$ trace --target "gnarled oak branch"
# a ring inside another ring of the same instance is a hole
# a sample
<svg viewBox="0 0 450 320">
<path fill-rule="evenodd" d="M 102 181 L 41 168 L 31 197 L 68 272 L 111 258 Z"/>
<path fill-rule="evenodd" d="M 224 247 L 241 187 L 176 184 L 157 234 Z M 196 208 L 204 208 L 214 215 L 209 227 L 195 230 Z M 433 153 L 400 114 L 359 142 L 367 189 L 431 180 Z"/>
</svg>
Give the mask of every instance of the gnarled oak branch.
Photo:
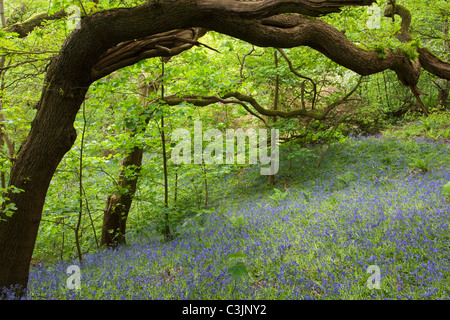
<svg viewBox="0 0 450 320">
<path fill-rule="evenodd" d="M 157 99 L 153 102 L 161 101 L 169 105 L 177 105 L 185 102 L 202 107 L 216 103 L 231 104 L 238 104 L 244 107 L 249 113 L 263 121 L 267 125 L 266 121 L 261 115 L 273 117 L 275 116 L 285 118 L 306 117 L 318 120 L 324 120 L 332 110 L 341 105 L 348 102 L 350 98 L 356 91 L 362 82 L 363 76 L 361 76 L 355 86 L 346 95 L 327 106 L 323 111 L 309 111 L 304 108 L 290 111 L 272 110 L 267 109 L 260 105 L 254 97 L 237 92 L 231 92 L 221 96 L 204 96 L 188 95 L 182 96 L 174 95 L 168 96 L 163 99 Z M 247 103 L 251 105 L 258 113 L 253 112 L 247 105 Z"/>
</svg>

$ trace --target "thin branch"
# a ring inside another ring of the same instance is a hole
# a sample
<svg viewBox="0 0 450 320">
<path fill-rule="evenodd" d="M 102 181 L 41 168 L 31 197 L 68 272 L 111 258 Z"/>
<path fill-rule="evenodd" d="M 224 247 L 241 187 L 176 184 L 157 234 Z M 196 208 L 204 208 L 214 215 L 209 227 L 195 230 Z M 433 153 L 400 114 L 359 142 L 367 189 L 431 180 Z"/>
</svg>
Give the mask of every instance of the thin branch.
<svg viewBox="0 0 450 320">
<path fill-rule="evenodd" d="M 247 56 L 250 56 L 255 50 L 255 48 L 252 44 L 252 50 L 251 48 L 250 52 L 244 54 L 243 59 L 242 57 L 242 61 L 240 61 L 240 77 L 243 78 L 243 70 Z"/>
<path fill-rule="evenodd" d="M 5 67 L 0 67 L 0 72 L 15 68 L 23 65 L 26 64 L 37 62 L 39 62 L 49 60 L 48 58 L 45 58 L 41 59 L 36 59 L 24 61 L 17 63 L 13 65 L 9 65 Z"/>
<path fill-rule="evenodd" d="M 190 103 L 196 106 L 203 107 L 216 103 L 229 104 L 238 104 L 242 106 L 248 112 L 252 115 L 259 119 L 268 127 L 268 122 L 262 117 L 250 109 L 245 102 L 239 100 L 231 99 L 225 99 L 221 97 L 215 96 L 202 96 L 204 97 L 196 96 L 182 96 L 172 95 L 167 97 L 162 101 L 169 105 L 176 105 L 180 104 L 184 102 Z M 161 101 L 161 99 L 155 99 L 153 102 Z"/>
<path fill-rule="evenodd" d="M 312 105 L 312 109 L 314 109 L 316 103 L 317 95 L 317 85 L 315 81 L 311 78 L 303 75 L 296 71 L 292 63 L 283 50 L 279 48 L 276 49 L 281 53 L 281 54 L 288 64 L 290 71 L 298 77 L 299 77 L 308 81 L 312 84 L 313 88 L 313 94 Z M 303 103 L 302 101 L 302 105 L 304 105 Z"/>
<path fill-rule="evenodd" d="M 59 224 L 67 227 L 73 230 L 74 231 L 75 231 L 75 227 L 66 223 L 59 221 L 52 220 L 46 219 L 41 219 L 41 221 L 52 223 L 54 223 L 59 225 Z"/>
<path fill-rule="evenodd" d="M 79 3 L 83 11 L 85 16 L 87 16 L 87 13 L 81 0 L 78 0 Z"/>
<path fill-rule="evenodd" d="M 94 223 L 92 216 L 92 213 L 90 209 L 89 202 L 87 198 L 86 192 L 84 186 L 82 187 L 85 200 L 86 205 L 86 209 L 87 209 L 90 220 L 94 235 L 94 237 L 97 248 L 99 248 L 99 243 L 97 235 L 95 228 Z"/>
</svg>

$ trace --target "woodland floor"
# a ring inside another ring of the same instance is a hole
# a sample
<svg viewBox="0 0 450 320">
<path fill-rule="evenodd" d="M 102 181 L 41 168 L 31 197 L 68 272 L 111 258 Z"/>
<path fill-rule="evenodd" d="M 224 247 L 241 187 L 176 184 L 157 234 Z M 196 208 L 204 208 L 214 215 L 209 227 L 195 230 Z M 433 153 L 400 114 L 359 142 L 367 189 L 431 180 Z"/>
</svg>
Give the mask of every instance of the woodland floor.
<svg viewBox="0 0 450 320">
<path fill-rule="evenodd" d="M 443 196 L 443 185 L 450 180 L 450 162 L 449 145 L 441 141 L 410 137 L 408 140 L 376 136 L 372 137 L 354 137 L 344 142 L 333 144 L 321 166 L 316 168 L 317 159 L 307 154 L 302 159 L 281 163 L 276 190 L 267 186 L 267 177 L 260 177 L 258 168 L 248 168 L 228 196 L 207 215 L 190 217 L 178 231 L 178 235 L 173 241 L 165 242 L 150 228 L 144 235 L 129 235 L 129 244 L 115 251 L 107 250 L 86 256 L 81 267 L 81 290 L 67 290 L 67 267 L 76 261 L 31 267 L 28 299 L 428 299 L 450 299 L 450 201 Z M 371 276 L 369 265 L 380 270 L 380 289 L 370 288 Z M 418 159 L 427 159 L 426 168 L 417 167 Z M 231 189 L 231 182 L 224 181 L 223 190 Z"/>
</svg>

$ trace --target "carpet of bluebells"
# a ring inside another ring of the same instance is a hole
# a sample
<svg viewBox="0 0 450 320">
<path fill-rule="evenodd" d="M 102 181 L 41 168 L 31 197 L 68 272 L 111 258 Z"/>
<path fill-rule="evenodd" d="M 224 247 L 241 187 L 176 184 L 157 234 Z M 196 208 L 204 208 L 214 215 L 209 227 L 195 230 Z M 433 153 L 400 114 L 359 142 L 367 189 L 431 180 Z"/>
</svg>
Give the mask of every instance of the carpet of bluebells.
<svg viewBox="0 0 450 320">
<path fill-rule="evenodd" d="M 77 261 L 32 267 L 29 280 L 28 299 L 450 299 L 450 201 L 444 197 L 442 187 L 450 178 L 450 157 L 448 143 L 419 139 L 412 141 L 401 141 L 379 137 L 352 138 L 348 141 L 331 145 L 323 164 L 317 169 L 315 157 L 306 157 L 291 164 L 281 162 L 277 190 L 267 187 L 267 177 L 260 177 L 258 168 L 249 168 L 246 173 L 245 188 L 235 190 L 204 219 L 192 218 L 182 227 L 174 240 L 166 242 L 157 237 L 130 237 L 129 244 L 116 250 L 106 250 L 85 256 L 81 269 L 81 290 L 69 290 L 66 285 L 67 277 L 66 268 Z M 248 272 L 236 280 L 228 272 L 228 267 L 238 260 L 243 263 Z M 380 289 L 367 286 L 373 273 L 368 272 L 369 266 L 378 266 L 380 273 Z M 412 159 L 425 157 L 430 160 L 428 170 L 420 170 L 410 165 Z M 232 253 L 242 254 L 232 259 L 227 258 Z M 225 180 L 222 188 L 230 188 Z"/>
</svg>

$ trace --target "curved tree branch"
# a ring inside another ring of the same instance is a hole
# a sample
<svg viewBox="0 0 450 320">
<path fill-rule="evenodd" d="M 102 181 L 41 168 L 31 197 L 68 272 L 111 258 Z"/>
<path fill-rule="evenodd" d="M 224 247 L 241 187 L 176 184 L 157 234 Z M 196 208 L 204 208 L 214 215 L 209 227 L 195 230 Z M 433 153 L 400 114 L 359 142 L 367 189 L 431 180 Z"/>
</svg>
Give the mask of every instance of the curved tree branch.
<svg viewBox="0 0 450 320">
<path fill-rule="evenodd" d="M 207 30 L 200 28 L 193 28 L 182 30 L 174 30 L 160 34 L 150 36 L 142 39 L 124 42 L 106 51 L 92 69 L 91 76 L 94 81 L 99 79 L 121 68 L 132 65 L 142 60 L 154 57 L 164 57 L 169 58 L 191 48 L 196 45 L 200 46 L 198 39 L 206 34 Z"/>
<path fill-rule="evenodd" d="M 387 49 L 385 59 L 380 59 L 378 52 L 366 50 L 357 46 L 346 37 L 341 31 L 321 20 L 313 20 L 297 15 L 278 15 L 268 18 L 257 20 L 245 19 L 240 21 L 241 28 L 230 28 L 234 19 L 225 17 L 216 17 L 204 27 L 244 40 L 258 46 L 265 47 L 289 48 L 301 46 L 308 46 L 320 52 L 335 62 L 361 75 L 371 75 L 389 69 L 395 71 L 402 83 L 409 85 L 417 85 L 420 73 L 404 53 Z"/>
<path fill-rule="evenodd" d="M 312 16 L 319 16 L 335 12 L 340 12 L 343 6 L 359 6 L 370 5 L 377 0 L 331 0 L 327 1 L 319 0 L 299 0 L 295 1 L 265 0 L 254 2 L 241 2 L 233 0 L 220 0 L 216 1 L 212 0 L 198 0 L 198 7 L 206 12 L 210 12 L 216 14 L 221 11 L 222 11 L 228 14 L 233 13 L 242 18 L 259 18 L 276 14 L 285 13 L 297 13 Z"/>
<path fill-rule="evenodd" d="M 212 104 L 218 103 L 227 104 L 239 104 L 250 114 L 261 120 L 267 128 L 268 124 L 267 121 L 260 115 L 251 110 L 244 101 L 232 99 L 228 99 L 217 96 L 184 96 L 172 95 L 164 98 L 163 100 L 159 99 L 155 99 L 153 102 L 161 101 L 169 105 L 173 106 L 178 105 L 184 102 L 186 102 L 199 107 L 203 107 L 208 106 Z"/>
<path fill-rule="evenodd" d="M 323 110 L 320 112 L 314 111 L 310 111 L 303 109 L 298 109 L 291 111 L 270 110 L 263 107 L 251 96 L 242 94 L 238 92 L 232 92 L 225 95 L 221 98 L 226 99 L 232 97 L 236 98 L 240 101 L 249 103 L 259 114 L 272 117 L 276 116 L 283 118 L 306 117 L 311 118 L 317 120 L 322 120 L 326 119 L 329 113 L 338 106 L 348 102 L 350 98 L 356 91 L 362 82 L 363 76 L 361 76 L 353 89 L 343 97 L 329 105 Z"/>
<path fill-rule="evenodd" d="M 433 54 L 427 49 L 418 47 L 417 51 L 419 54 L 419 60 L 421 67 L 422 67 L 429 72 L 441 78 L 445 79 L 450 80 L 450 63 L 444 61 L 440 59 Z M 401 28 L 400 32 L 395 35 L 401 42 L 409 42 L 413 40 L 413 38 L 409 33 L 409 29 L 411 22 L 411 13 L 406 7 L 396 4 L 395 8 L 391 5 L 387 6 L 384 13 L 386 17 L 392 17 L 396 14 L 402 18 Z"/>
<path fill-rule="evenodd" d="M 345 96 L 329 105 L 325 109 L 320 112 L 314 111 L 308 111 L 304 108 L 291 111 L 284 111 L 267 109 L 260 105 L 254 97 L 237 92 L 231 92 L 226 94 L 221 97 L 217 96 L 204 96 L 188 95 L 182 96 L 174 95 L 168 96 L 163 99 L 155 99 L 153 102 L 161 101 L 169 105 L 177 105 L 185 102 L 202 107 L 216 103 L 231 104 L 241 104 L 249 113 L 263 121 L 267 127 L 267 122 L 261 115 L 273 117 L 275 116 L 284 118 L 307 117 L 318 120 L 322 120 L 326 119 L 329 113 L 338 106 L 348 102 L 350 98 L 356 91 L 362 82 L 363 76 L 361 76 L 353 89 L 348 92 Z M 249 103 L 259 114 L 255 113 L 245 104 Z"/>
<path fill-rule="evenodd" d="M 419 60 L 422 67 L 429 72 L 443 79 L 450 80 L 450 63 L 442 60 L 437 57 L 426 48 L 418 48 L 417 50 L 419 54 Z"/>
<path fill-rule="evenodd" d="M 410 42 L 414 39 L 409 33 L 409 29 L 411 22 L 411 13 L 406 7 L 396 4 L 394 0 L 392 3 L 387 6 L 384 13 L 385 16 L 394 19 L 395 15 L 399 15 L 402 19 L 400 32 L 397 32 L 395 36 L 396 36 L 398 40 L 405 43 Z M 414 96 L 421 107 L 426 116 L 430 113 L 420 97 L 420 94 L 424 94 L 419 89 L 416 84 L 409 84 L 411 90 Z M 421 59 L 416 59 L 415 61 L 411 61 L 413 65 L 417 69 L 420 74 L 421 70 L 421 65 L 420 61 L 427 60 L 427 58 L 424 54 Z M 420 58 L 420 51 L 419 56 Z"/>
<path fill-rule="evenodd" d="M 191 12 L 191 19 L 186 20 L 187 16 L 180 13 L 174 24 L 178 29 L 194 26 L 227 34 L 241 39 L 258 46 L 267 47 L 289 48 L 300 46 L 308 46 L 322 53 L 337 63 L 362 75 L 374 74 L 389 69 L 394 70 L 402 83 L 413 87 L 417 84 L 420 73 L 420 68 L 409 60 L 404 53 L 387 50 L 385 59 L 380 59 L 376 51 L 368 51 L 358 47 L 346 38 L 344 34 L 332 26 L 320 20 L 312 20 L 295 14 L 287 15 L 272 15 L 268 17 L 268 13 L 260 11 L 261 18 L 242 18 L 245 14 L 236 17 L 236 8 L 243 6 L 243 12 L 251 7 L 256 8 L 263 5 L 277 6 L 286 10 L 292 6 L 298 6 L 302 1 L 281 1 L 241 2 L 233 1 L 233 9 L 224 13 L 224 4 L 220 1 L 198 1 L 198 6 L 190 7 L 192 1 L 178 1 L 187 7 L 186 12 Z M 143 25 L 138 26 L 147 12 L 154 7 L 150 3 L 139 7 L 126 9 L 119 9 L 98 13 L 84 19 L 82 25 L 91 27 L 97 19 L 104 20 L 108 18 L 107 13 L 114 16 L 117 26 L 124 26 L 121 33 L 117 28 L 109 26 L 104 28 L 114 31 L 108 35 L 103 35 L 99 30 L 98 38 L 107 37 L 106 41 L 98 41 L 95 47 L 107 46 L 97 59 L 95 54 L 89 58 L 96 59 L 93 63 L 90 82 L 95 81 L 108 73 L 147 58 L 157 56 L 169 56 L 180 52 L 176 50 L 164 50 L 164 48 L 170 48 L 177 39 L 169 33 L 178 31 L 162 31 L 170 38 L 157 37 L 153 32 Z M 327 4 L 332 8 L 336 8 L 336 2 L 342 5 L 347 1 L 311 1 L 317 3 Z M 440 64 L 432 63 L 430 68 L 435 65 L 435 69 L 449 64 L 437 60 Z M 361 5 L 367 2 L 349 1 Z M 135 12 L 134 18 L 129 16 L 130 11 Z M 188 49 L 188 43 L 184 43 L 185 47 L 181 51 Z M 114 38 L 116 43 L 108 45 Z M 82 30 L 76 30 L 72 35 L 76 34 Z M 129 36 L 134 40 L 124 40 Z M 174 47 L 180 48 L 180 43 Z M 136 26 L 131 30 L 130 25 Z M 214 7 L 219 7 L 215 12 Z M 162 7 L 163 2 L 157 8 Z"/>
</svg>

